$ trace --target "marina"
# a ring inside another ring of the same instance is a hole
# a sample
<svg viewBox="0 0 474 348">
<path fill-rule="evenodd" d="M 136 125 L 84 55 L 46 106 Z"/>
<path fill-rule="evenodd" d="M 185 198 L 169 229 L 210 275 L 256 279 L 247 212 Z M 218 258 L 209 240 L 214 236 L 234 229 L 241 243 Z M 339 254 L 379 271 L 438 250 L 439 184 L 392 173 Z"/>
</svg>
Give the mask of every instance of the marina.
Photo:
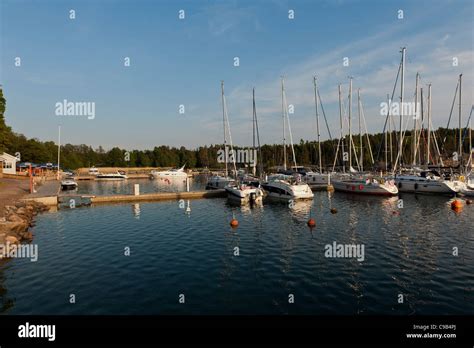
<svg viewBox="0 0 474 348">
<path fill-rule="evenodd" d="M 2 0 L 0 13 L 2 50 L 0 92 L 0 347 L 24 345 L 120 345 L 137 346 L 150 341 L 165 345 L 286 345 L 290 347 L 327 344 L 350 346 L 473 346 L 474 318 L 474 69 L 474 2 L 467 0 L 318 1 L 296 0 L 249 1 L 217 0 L 175 2 L 163 1 L 79 1 L 69 6 L 50 0 Z"/>
</svg>

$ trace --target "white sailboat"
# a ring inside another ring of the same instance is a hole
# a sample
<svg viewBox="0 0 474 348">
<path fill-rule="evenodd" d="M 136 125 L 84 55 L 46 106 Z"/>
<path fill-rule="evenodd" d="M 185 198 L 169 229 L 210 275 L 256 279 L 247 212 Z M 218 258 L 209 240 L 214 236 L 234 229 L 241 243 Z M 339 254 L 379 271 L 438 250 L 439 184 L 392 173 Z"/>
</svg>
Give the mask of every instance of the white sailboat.
<svg viewBox="0 0 474 348">
<path fill-rule="evenodd" d="M 392 196 L 398 194 L 398 190 L 393 181 L 394 180 L 386 180 L 371 175 L 365 176 L 357 173 L 357 172 L 352 166 L 352 150 L 354 146 L 352 139 L 351 123 L 352 103 L 352 78 L 350 78 L 349 93 L 349 113 L 348 117 L 349 129 L 349 174 L 345 174 L 334 176 L 331 183 L 336 191 L 358 194 L 371 195 Z M 340 99 L 340 108 L 342 109 L 342 103 Z M 339 112 L 342 116 L 342 110 Z M 360 99 L 359 101 L 359 109 L 360 107 Z M 339 97 L 342 95 L 339 92 Z M 356 155 L 356 161 L 358 162 Z"/>
<path fill-rule="evenodd" d="M 243 182 L 238 181 L 225 186 L 225 189 L 230 200 L 236 200 L 242 204 L 246 204 L 252 202 L 261 202 L 264 196 L 264 192 L 262 188 L 258 185 L 257 187 L 249 185 Z M 222 82 L 222 98 L 224 114 L 225 122 L 229 125 L 226 102 L 225 103 L 224 88 Z M 254 126 L 255 128 L 256 117 L 255 94 L 255 90 L 253 90 L 253 118 Z M 229 139 L 231 144 L 231 151 L 233 151 L 233 147 L 231 135 L 230 130 L 230 126 L 228 126 L 229 135 Z M 237 173 L 235 160 L 234 156 L 232 156 L 234 169 Z"/>
<path fill-rule="evenodd" d="M 295 176 L 273 176 L 266 182 L 261 185 L 266 192 L 268 197 L 286 200 L 313 199 L 314 195 L 308 184 L 302 181 L 300 174 L 295 173 Z M 283 77 L 281 80 L 282 105 L 283 123 L 283 136 L 284 168 L 285 172 L 287 168 L 286 163 L 286 122 L 287 124 L 290 137 L 290 141 L 294 165 L 297 168 L 290 123 L 287 104 Z"/>
<path fill-rule="evenodd" d="M 314 75 L 313 80 L 315 99 L 316 124 L 317 128 L 318 155 L 319 163 L 319 172 L 315 172 L 311 170 L 304 172 L 303 181 L 307 184 L 312 188 L 325 187 L 330 184 L 330 173 L 322 173 L 322 155 L 320 137 L 321 133 L 320 132 L 319 112 L 318 111 L 319 92 L 317 86 L 317 80 Z"/>
<path fill-rule="evenodd" d="M 397 185 L 399 192 L 427 194 L 448 194 L 453 195 L 461 192 L 467 188 L 465 183 L 450 176 L 447 178 L 437 171 L 428 169 L 426 170 L 413 170 L 409 173 L 404 173 L 400 172 L 393 177 Z M 442 161 L 436 138 L 431 130 L 431 118 L 432 114 L 431 101 L 431 83 L 428 86 L 428 100 L 427 135 L 426 158 L 426 167 L 429 167 L 431 163 L 431 141 L 432 139 L 438 154 L 439 160 L 442 166 Z M 461 77 L 460 75 L 457 88 L 461 89 Z M 399 152 L 395 166 L 396 166 L 401 155 Z M 422 126 L 419 136 L 421 138 L 423 131 Z M 459 148 L 462 149 L 461 138 Z M 416 100 L 418 91 L 416 86 Z M 401 143 L 403 140 L 403 136 L 401 133 Z M 413 164 L 415 164 L 416 157 L 415 155 Z M 417 83 L 418 81 L 418 73 L 417 75 Z M 459 90 L 459 97 L 461 95 Z M 419 140 L 415 142 L 420 143 Z M 461 115 L 460 118 L 461 125 Z"/>
<path fill-rule="evenodd" d="M 226 186 L 230 185 L 235 184 L 235 179 L 229 177 L 228 172 L 228 165 L 227 161 L 229 157 L 228 158 L 227 141 L 227 130 L 229 125 L 225 100 L 224 89 L 224 83 L 225 82 L 221 81 L 221 99 L 223 114 L 224 139 L 225 165 L 225 169 L 224 176 L 216 175 L 209 177 L 206 186 L 206 190 L 225 189 Z M 232 153 L 232 159 L 233 157 L 233 149 L 231 149 Z"/>
</svg>

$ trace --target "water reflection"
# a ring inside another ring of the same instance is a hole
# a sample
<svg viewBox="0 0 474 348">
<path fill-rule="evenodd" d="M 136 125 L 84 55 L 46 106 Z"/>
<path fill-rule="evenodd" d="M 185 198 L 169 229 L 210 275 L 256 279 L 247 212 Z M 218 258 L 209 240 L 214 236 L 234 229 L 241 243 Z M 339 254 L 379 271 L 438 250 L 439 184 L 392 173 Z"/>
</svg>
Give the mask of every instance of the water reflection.
<svg viewBox="0 0 474 348">
<path fill-rule="evenodd" d="M 140 212 L 141 214 L 140 205 L 139 203 L 136 203 L 132 205 L 133 213 L 135 218 L 138 219 L 140 218 Z"/>
</svg>

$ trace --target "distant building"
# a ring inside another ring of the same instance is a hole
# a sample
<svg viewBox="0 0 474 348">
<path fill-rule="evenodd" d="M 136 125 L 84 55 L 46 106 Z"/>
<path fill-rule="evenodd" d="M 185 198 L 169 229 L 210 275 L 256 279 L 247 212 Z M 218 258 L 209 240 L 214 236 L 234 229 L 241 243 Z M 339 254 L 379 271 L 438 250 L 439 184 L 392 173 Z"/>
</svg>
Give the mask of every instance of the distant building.
<svg viewBox="0 0 474 348">
<path fill-rule="evenodd" d="M 3 170 L 3 174 L 16 174 L 16 168 L 17 158 L 14 156 L 10 155 L 6 153 L 2 153 L 4 154 L 0 154 L 0 160 L 2 167 Z"/>
</svg>

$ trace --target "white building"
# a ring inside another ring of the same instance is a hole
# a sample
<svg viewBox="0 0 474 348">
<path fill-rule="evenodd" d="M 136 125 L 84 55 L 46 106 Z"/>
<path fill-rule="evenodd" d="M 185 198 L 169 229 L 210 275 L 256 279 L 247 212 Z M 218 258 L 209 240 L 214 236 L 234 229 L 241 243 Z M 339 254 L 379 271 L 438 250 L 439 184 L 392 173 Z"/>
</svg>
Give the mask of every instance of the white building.
<svg viewBox="0 0 474 348">
<path fill-rule="evenodd" d="M 3 173 L 6 174 L 16 174 L 16 168 L 17 158 L 4 152 L 3 154 L 0 154 L 0 163 L 2 163 L 3 169 Z"/>
</svg>

